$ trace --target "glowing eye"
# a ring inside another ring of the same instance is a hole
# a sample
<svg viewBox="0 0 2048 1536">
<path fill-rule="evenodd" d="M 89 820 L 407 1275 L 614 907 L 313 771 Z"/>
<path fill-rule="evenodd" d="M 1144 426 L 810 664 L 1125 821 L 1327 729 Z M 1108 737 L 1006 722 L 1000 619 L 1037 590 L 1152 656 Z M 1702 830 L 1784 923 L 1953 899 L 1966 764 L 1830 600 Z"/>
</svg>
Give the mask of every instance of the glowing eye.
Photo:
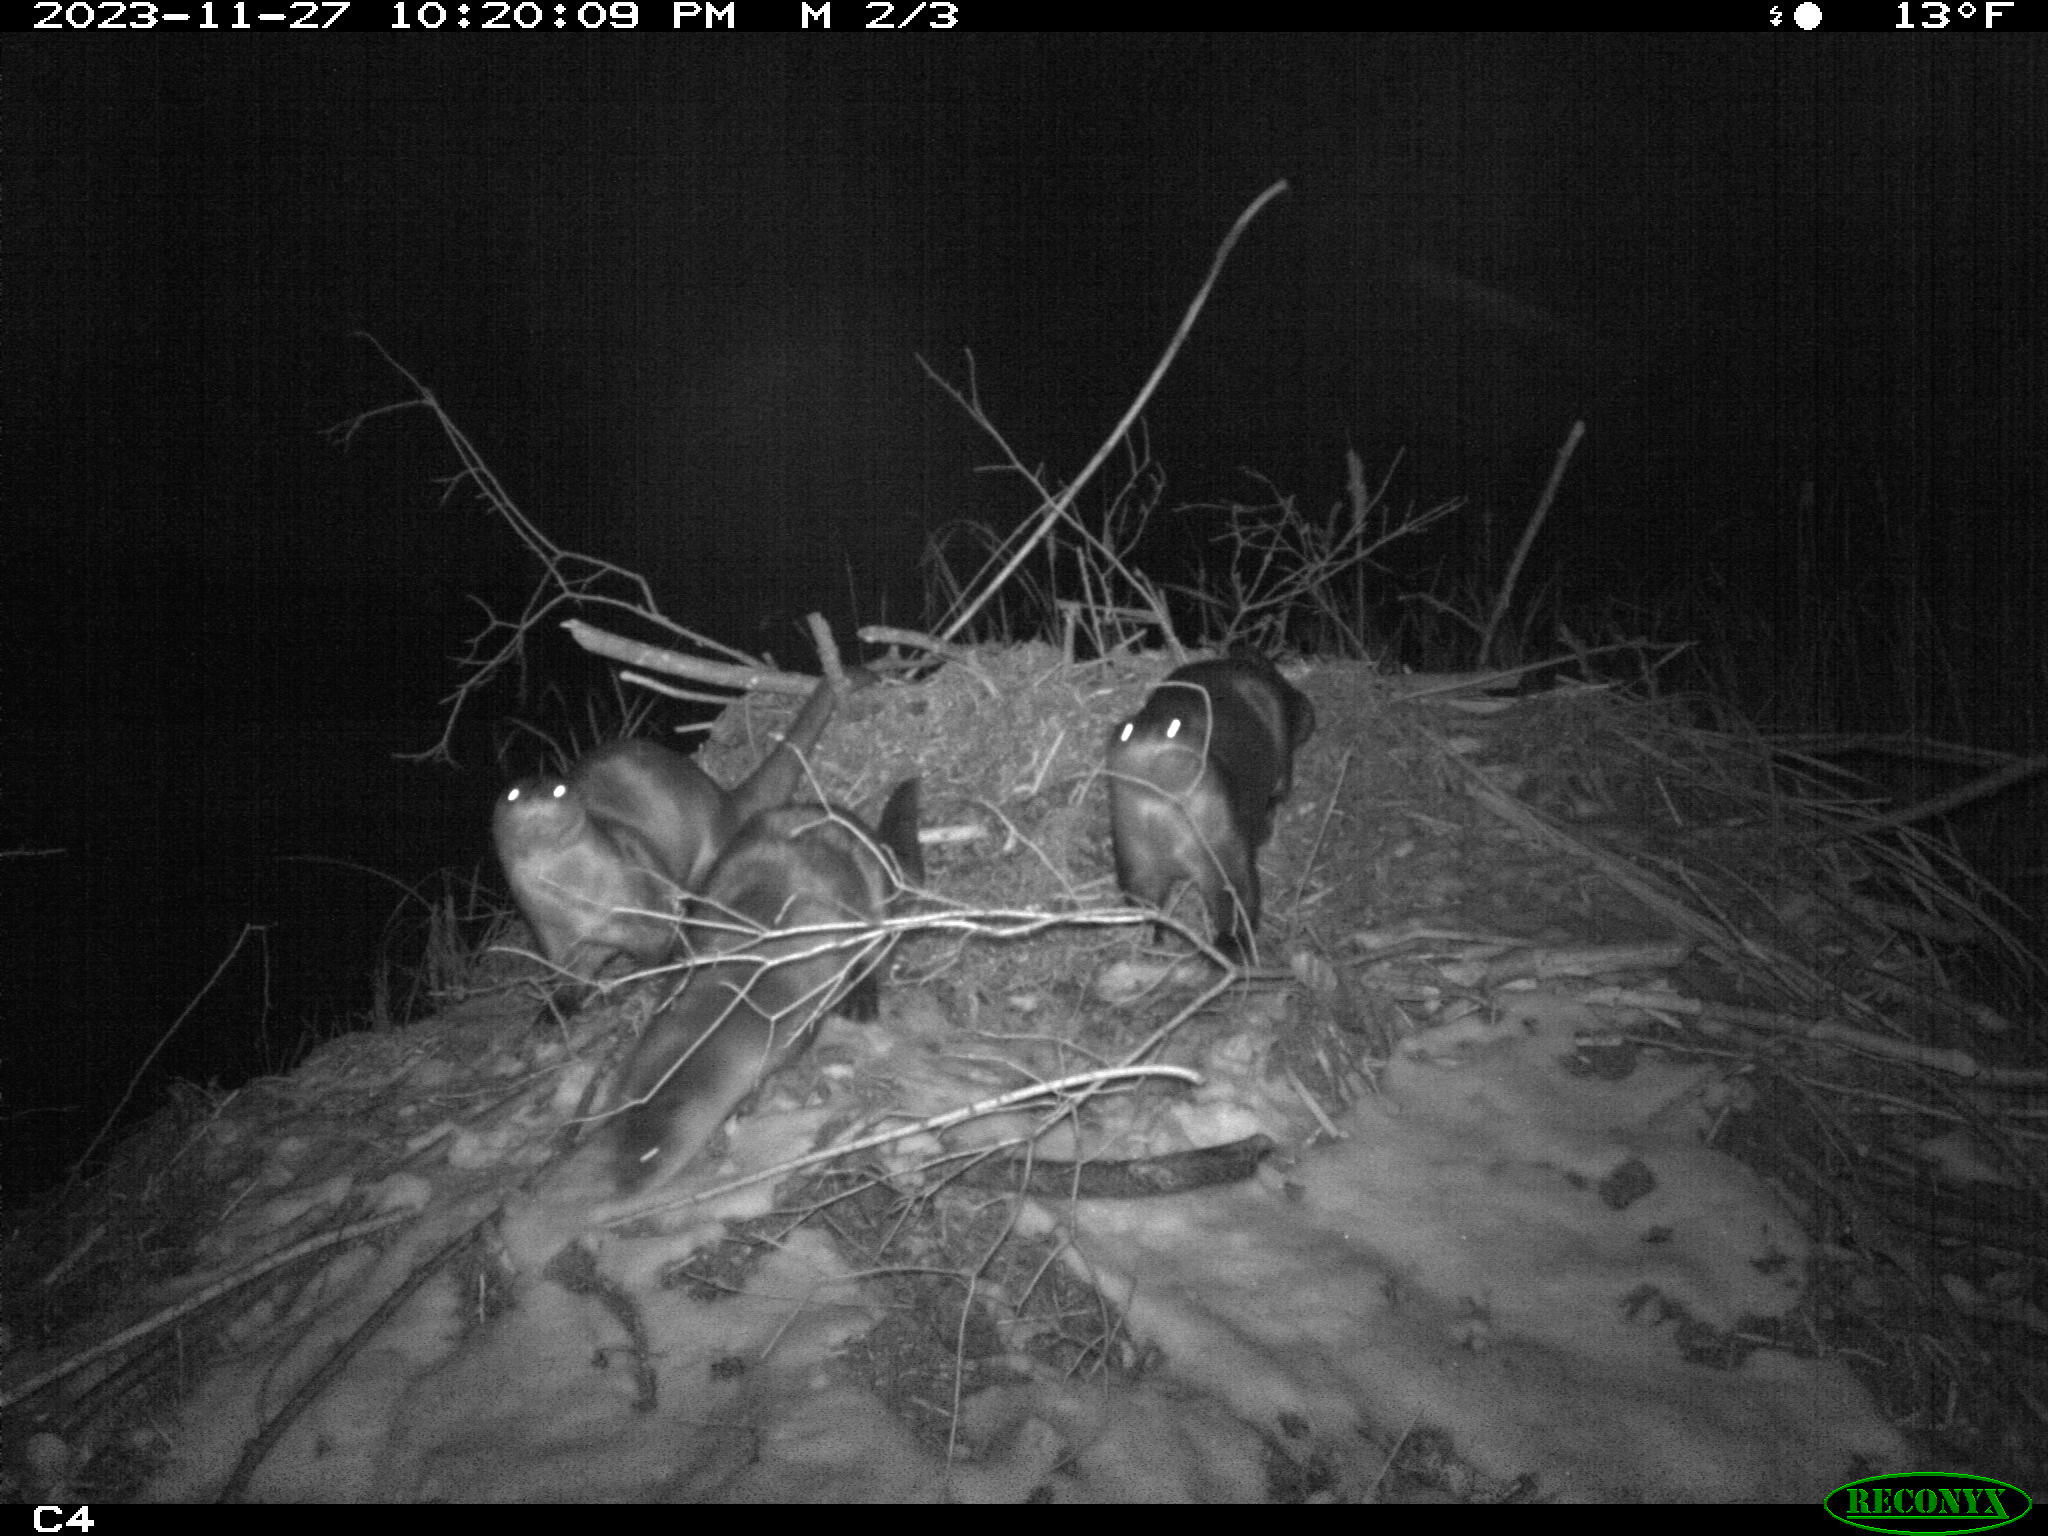
<svg viewBox="0 0 2048 1536">
<path fill-rule="evenodd" d="M 1176 737 L 1181 727 L 1181 721 L 1177 718 L 1170 723 L 1166 734 L 1169 740 Z"/>
<path fill-rule="evenodd" d="M 1119 736 L 1120 742 L 1127 742 L 1131 739 L 1134 729 L 1135 721 L 1124 723 Z"/>
</svg>

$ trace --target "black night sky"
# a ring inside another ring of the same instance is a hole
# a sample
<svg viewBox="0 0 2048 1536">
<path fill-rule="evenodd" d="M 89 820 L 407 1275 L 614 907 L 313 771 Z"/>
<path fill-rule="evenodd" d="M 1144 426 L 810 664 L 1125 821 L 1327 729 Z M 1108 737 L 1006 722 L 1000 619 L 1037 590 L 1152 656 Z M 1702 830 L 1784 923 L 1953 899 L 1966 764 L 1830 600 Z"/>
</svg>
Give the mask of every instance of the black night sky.
<svg viewBox="0 0 2048 1536">
<path fill-rule="evenodd" d="M 1671 584 L 1734 592 L 1766 614 L 1787 603 L 1801 484 L 1906 508 L 1917 542 L 1872 559 L 1918 566 L 1945 613 L 2012 613 L 2042 575 L 2044 55 L 2030 35 L 1797 32 L 1694 36 L 854 35 L 12 37 L 5 67 L 9 535 L 0 848 L 63 851 L 3 860 L 17 971 L 0 1057 L 8 1200 L 82 1148 L 143 1059 L 252 922 L 269 926 L 154 1062 L 137 1095 L 153 1103 L 170 1076 L 238 1083 L 361 1008 L 399 889 L 445 868 L 496 882 L 487 849 L 494 723 L 521 710 L 515 688 L 476 701 L 456 732 L 457 768 L 397 761 L 435 742 L 479 598 L 515 610 L 537 574 L 503 526 L 439 485 L 457 466 L 424 413 L 389 416 L 338 450 L 323 429 L 408 393 L 361 331 L 432 387 L 520 505 L 562 543 L 646 572 L 672 617 L 809 671 L 801 619 L 919 621 L 918 555 L 928 533 L 963 516 L 1008 529 L 1033 503 L 917 361 L 960 381 L 971 349 L 984 403 L 1027 461 L 1071 477 L 1141 386 L 1236 215 L 1272 181 L 1291 183 L 1247 233 L 1146 421 L 1169 506 L 1260 494 L 1247 469 L 1320 509 L 1340 497 L 1347 448 L 1416 503 L 1464 493 L 1493 550 L 1516 533 L 1574 419 L 1589 432 L 1537 555 L 1545 580 L 1651 603 Z M 1986 637 L 1988 700 L 2043 685 L 2040 621 Z M 537 672 L 577 699 L 606 674 L 563 644 L 535 655 Z M 1431 551 L 1425 586 L 1480 548 L 1472 532 Z"/>
</svg>

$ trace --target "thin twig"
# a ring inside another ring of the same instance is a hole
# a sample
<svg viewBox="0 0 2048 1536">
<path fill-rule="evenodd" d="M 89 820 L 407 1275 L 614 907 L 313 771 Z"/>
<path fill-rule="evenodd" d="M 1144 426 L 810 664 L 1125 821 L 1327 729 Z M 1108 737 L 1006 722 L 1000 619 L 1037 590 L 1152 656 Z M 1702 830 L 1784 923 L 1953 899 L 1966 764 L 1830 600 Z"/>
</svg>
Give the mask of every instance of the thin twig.
<svg viewBox="0 0 2048 1536">
<path fill-rule="evenodd" d="M 1289 188 L 1283 179 L 1269 186 L 1244 210 L 1222 242 L 1206 278 L 1154 370 L 1111 434 L 1093 455 L 1078 477 L 1050 502 L 1029 536 L 1021 541 L 1005 567 L 941 630 L 939 639 L 951 642 L 961 633 L 990 598 L 1009 578 L 1070 508 L 1077 495 L 1126 436 L 1165 375 L 1190 332 L 1239 237 L 1268 202 Z"/>
</svg>

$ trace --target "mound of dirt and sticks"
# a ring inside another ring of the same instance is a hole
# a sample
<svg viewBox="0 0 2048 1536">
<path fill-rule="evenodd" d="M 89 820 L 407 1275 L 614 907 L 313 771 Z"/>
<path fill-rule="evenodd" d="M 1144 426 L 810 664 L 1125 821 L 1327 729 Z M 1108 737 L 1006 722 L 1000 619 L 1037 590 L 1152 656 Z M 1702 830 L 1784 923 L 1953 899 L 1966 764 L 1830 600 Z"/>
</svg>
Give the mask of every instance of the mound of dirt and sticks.
<svg viewBox="0 0 2048 1536">
<path fill-rule="evenodd" d="M 2013 1341 L 2042 1338 L 2040 1084 L 2008 1022 L 1959 1000 L 1948 967 L 1998 956 L 1984 895 L 1938 845 L 1807 766 L 1661 704 L 1586 685 L 1520 694 L 1500 678 L 1386 678 L 1359 664 L 1282 662 L 1319 716 L 1265 854 L 1261 969 L 1230 975 L 1194 952 L 1208 927 L 1191 902 L 1163 939 L 1116 893 L 1101 772 L 1107 734 L 1174 662 L 1162 655 L 1077 665 L 1031 646 L 963 651 L 925 678 L 851 696 L 814 761 L 817 788 L 854 807 L 921 773 L 926 869 L 873 1024 L 833 1017 L 689 1168 L 631 1211 L 617 1209 L 592 1093 L 675 980 L 614 981 L 584 1009 L 535 1013 L 544 977 L 515 928 L 425 1023 L 334 1040 L 292 1074 L 225 1095 L 185 1092 L 98 1181 L 17 1234 L 5 1257 L 7 1470 L 13 1498 L 332 1500 L 938 1499 L 1461 1500 L 1815 1499 L 1849 1477 L 1937 1464 L 2039 1483 L 2043 1378 Z M 744 738 L 706 757 L 729 783 L 759 754 Z"/>
</svg>

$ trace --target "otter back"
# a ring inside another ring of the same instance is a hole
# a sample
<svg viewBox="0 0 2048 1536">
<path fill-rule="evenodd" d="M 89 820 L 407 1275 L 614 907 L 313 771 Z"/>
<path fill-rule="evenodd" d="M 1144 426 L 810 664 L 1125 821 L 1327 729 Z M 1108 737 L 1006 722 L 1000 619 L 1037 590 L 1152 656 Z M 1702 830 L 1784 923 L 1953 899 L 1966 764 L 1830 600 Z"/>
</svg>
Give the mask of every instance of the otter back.
<svg viewBox="0 0 2048 1536">
<path fill-rule="evenodd" d="M 876 975 L 890 942 L 872 928 L 899 882 L 851 814 L 820 806 L 791 806 L 752 817 L 715 865 L 685 933 L 695 967 L 681 995 L 651 1021 L 621 1075 L 615 1101 L 625 1107 L 613 1128 L 615 1181 L 625 1195 L 684 1168 L 730 1115 L 768 1075 L 801 1053 L 816 1022 L 835 1007 L 856 1019 L 872 1019 L 878 1010 Z M 882 845 L 893 853 L 903 880 L 915 882 L 923 875 L 916 839 L 917 780 L 898 785 L 882 818 Z"/>
<path fill-rule="evenodd" d="M 493 819 L 494 842 L 513 893 L 546 958 L 582 981 L 591 980 L 614 952 L 646 965 L 667 960 L 676 943 L 675 910 L 681 895 L 700 887 L 718 856 L 753 812 L 785 803 L 803 776 L 803 755 L 816 745 L 837 700 L 828 681 L 817 684 L 784 738 L 741 785 L 729 793 L 687 758 L 655 743 L 630 739 L 602 746 L 582 758 L 565 779 L 521 781 L 502 795 Z"/>
<path fill-rule="evenodd" d="M 1136 715 L 1112 732 L 1107 754 L 1113 843 L 1120 887 L 1138 901 L 1163 907 L 1177 885 L 1191 881 L 1201 893 L 1222 954 L 1236 962 L 1250 956 L 1262 905 L 1256 855 L 1271 834 L 1273 810 L 1291 790 L 1294 754 L 1315 730 L 1314 706 L 1264 656 L 1247 652 L 1178 668 L 1162 681 Z"/>
</svg>

